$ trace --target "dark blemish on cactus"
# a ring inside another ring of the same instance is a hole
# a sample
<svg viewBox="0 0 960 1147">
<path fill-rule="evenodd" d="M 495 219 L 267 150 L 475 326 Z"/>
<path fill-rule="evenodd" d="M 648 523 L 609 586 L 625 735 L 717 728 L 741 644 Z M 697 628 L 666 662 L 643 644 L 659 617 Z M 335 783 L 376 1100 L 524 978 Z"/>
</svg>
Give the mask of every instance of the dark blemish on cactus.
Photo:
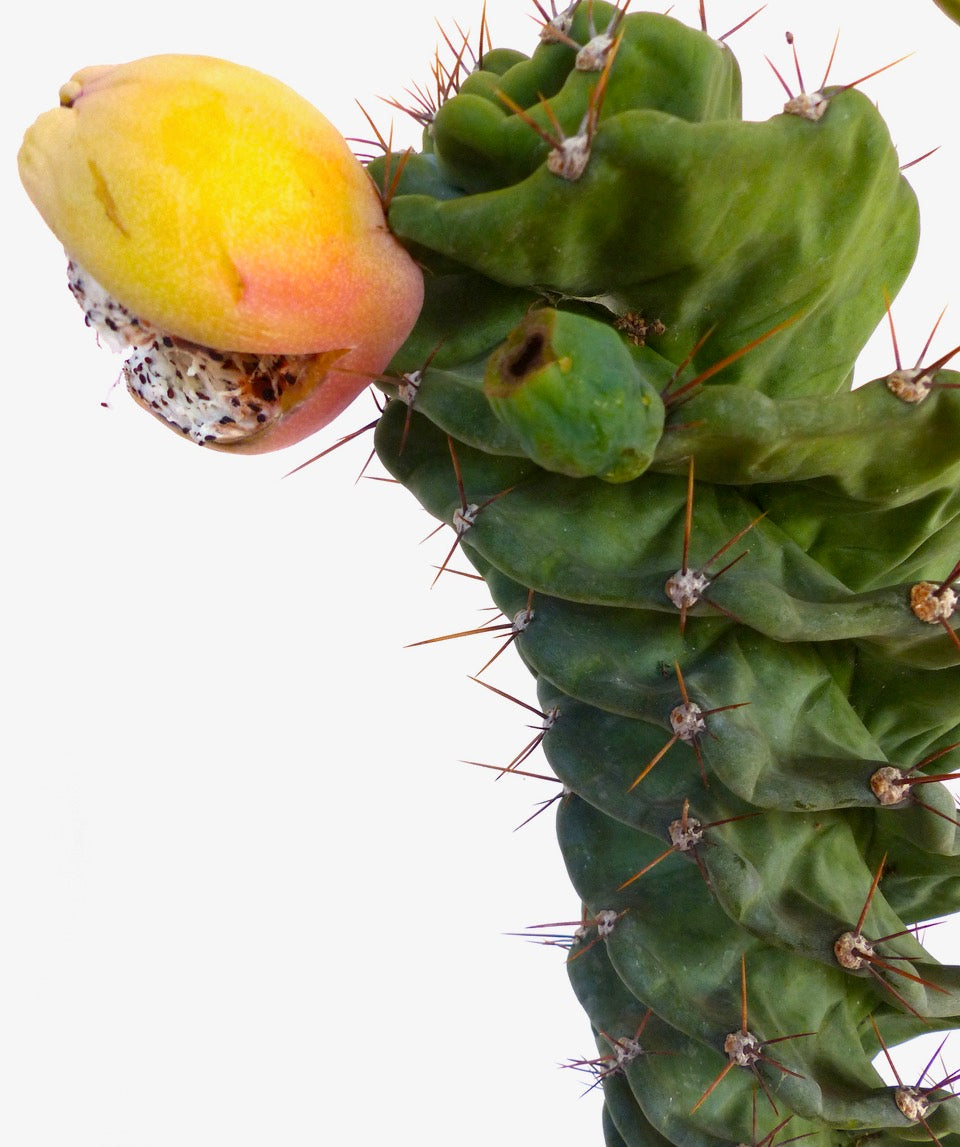
<svg viewBox="0 0 960 1147">
<path fill-rule="evenodd" d="M 545 363 L 543 353 L 546 342 L 544 336 L 539 332 L 535 332 L 528 337 L 518 350 L 516 354 L 506 361 L 507 370 L 516 379 L 521 379 L 541 368 Z"/>
</svg>

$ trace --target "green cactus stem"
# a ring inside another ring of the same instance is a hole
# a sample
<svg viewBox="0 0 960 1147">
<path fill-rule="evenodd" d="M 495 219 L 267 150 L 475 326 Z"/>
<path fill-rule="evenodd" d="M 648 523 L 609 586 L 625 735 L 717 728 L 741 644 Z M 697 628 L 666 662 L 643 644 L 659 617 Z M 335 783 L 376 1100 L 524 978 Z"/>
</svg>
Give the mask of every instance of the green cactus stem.
<svg viewBox="0 0 960 1147">
<path fill-rule="evenodd" d="M 581 1062 L 605 1093 L 604 1133 L 610 1145 L 772 1144 L 798 1135 L 826 1145 L 956 1140 L 960 1111 L 947 1079 L 890 1089 L 872 1064 L 893 1042 L 960 1024 L 960 968 L 939 964 L 921 945 L 918 922 L 960 907 L 958 817 L 944 779 L 960 764 L 960 642 L 952 630 L 960 549 L 960 381 L 943 360 L 850 389 L 855 360 L 911 268 L 918 240 L 918 207 L 877 107 L 852 85 L 796 97 L 765 123 L 740 119 L 740 76 L 730 49 L 671 17 L 596 3 L 575 5 L 563 27 L 551 25 L 530 57 L 492 51 L 439 109 L 391 195 L 389 224 L 428 269 L 425 312 L 392 372 L 419 371 L 416 394 L 384 379 L 389 401 L 375 431 L 379 458 L 455 536 L 507 620 L 501 629 L 536 679 L 541 710 L 552 717 L 536 738 L 564 789 L 557 803 L 558 837 L 585 922 L 569 950 L 568 973 L 596 1034 L 598 1058 Z"/>
</svg>

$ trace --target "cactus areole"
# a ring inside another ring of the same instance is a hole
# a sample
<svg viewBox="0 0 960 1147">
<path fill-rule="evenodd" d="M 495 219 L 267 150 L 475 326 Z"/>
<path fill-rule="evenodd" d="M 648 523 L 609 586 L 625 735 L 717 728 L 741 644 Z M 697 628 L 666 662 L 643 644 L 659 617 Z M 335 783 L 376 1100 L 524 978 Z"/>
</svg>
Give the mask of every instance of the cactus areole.
<svg viewBox="0 0 960 1147">
<path fill-rule="evenodd" d="M 728 46 L 672 17 L 593 1 L 547 16 L 530 54 L 482 45 L 469 73 L 461 51 L 439 98 L 410 108 L 424 127 L 422 150 L 375 159 L 363 177 L 363 221 L 335 222 L 377 253 L 337 256 L 339 268 L 370 274 L 379 328 L 373 351 L 357 360 L 388 398 L 374 435 L 383 466 L 453 533 L 454 547 L 481 573 L 506 621 L 500 628 L 535 678 L 544 724 L 513 768 L 541 750 L 557 777 L 557 832 L 582 923 L 570 932 L 566 970 L 591 1022 L 598 1053 L 583 1060 L 602 1089 L 608 1147 L 770 1147 L 799 1138 L 821 1146 L 960 1141 L 960 1108 L 948 1068 L 889 1088 L 873 1064 L 909 1037 L 960 1025 L 960 968 L 939 963 L 923 947 L 917 924 L 960 908 L 959 818 L 945 781 L 960 767 L 960 641 L 955 633 L 960 567 L 960 380 L 943 359 L 850 388 L 854 363 L 911 269 L 918 241 L 918 205 L 876 105 L 852 83 L 795 95 L 765 123 L 741 120 L 739 68 Z M 227 319 L 247 303 L 245 241 L 262 238 L 259 215 L 212 229 L 186 284 L 142 282 L 125 244 L 137 242 L 150 189 L 115 176 L 93 112 L 114 87 L 116 72 L 79 73 L 54 121 L 40 121 L 24 149 L 25 182 L 72 258 L 71 285 L 101 337 L 133 346 L 129 382 L 148 407 L 188 375 L 201 429 L 236 397 L 246 426 L 276 371 L 307 390 L 366 343 L 362 334 L 316 338 L 298 326 L 314 295 L 285 322 L 274 310 L 287 270 L 263 261 L 264 339 Z M 189 136 L 147 140 L 151 163 L 194 168 Z M 43 169 L 57 134 L 85 192 Z M 154 64 L 179 94 L 192 83 L 192 67 Z M 101 229 L 91 246 L 81 241 L 90 215 Z M 308 281 L 325 239 L 304 256 Z M 496 689 L 495 657 L 477 674 Z M 392 236 L 376 220 L 380 188 Z"/>
</svg>

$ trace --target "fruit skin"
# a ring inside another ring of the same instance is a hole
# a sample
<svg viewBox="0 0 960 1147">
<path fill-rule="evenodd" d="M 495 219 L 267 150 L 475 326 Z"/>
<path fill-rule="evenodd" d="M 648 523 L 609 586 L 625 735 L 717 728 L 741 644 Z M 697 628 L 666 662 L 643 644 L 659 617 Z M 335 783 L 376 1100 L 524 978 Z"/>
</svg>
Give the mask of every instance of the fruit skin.
<svg viewBox="0 0 960 1147">
<path fill-rule="evenodd" d="M 415 322 L 422 300 L 422 276 L 418 266 L 388 232 L 378 192 L 340 134 L 316 109 L 284 84 L 249 68 L 202 55 L 158 55 L 124 64 L 81 69 L 61 88 L 61 105 L 43 114 L 27 131 L 18 157 L 22 184 L 72 259 L 129 310 L 165 333 L 220 351 L 294 355 L 341 350 L 340 371 L 326 369 L 311 381 L 308 399 L 256 442 L 255 449 L 279 448 L 310 433 L 340 412 L 369 381 L 351 371 L 381 371 Z"/>
<path fill-rule="evenodd" d="M 466 502 L 481 508 L 457 540 L 512 626 L 510 640 L 536 679 L 540 711 L 553 715 L 540 743 L 564 790 L 557 804 L 558 838 L 585 919 L 566 966 L 596 1035 L 608 1144 L 702 1146 L 775 1143 L 779 1135 L 809 1137 L 823 1147 L 858 1142 L 909 1143 L 931 1131 L 942 1145 L 960 1137 L 960 1102 L 931 1085 L 925 1125 L 905 1115 L 871 1063 L 882 1045 L 960 1025 L 960 968 L 936 963 L 912 932 L 914 923 L 960 908 L 960 851 L 953 799 L 940 782 L 883 804 L 874 778 L 890 765 L 924 781 L 960 767 L 960 645 L 912 612 L 913 584 L 926 580 L 946 594 L 960 547 L 960 376 L 938 363 L 911 404 L 894 374 L 850 391 L 854 362 L 913 263 L 918 237 L 918 207 L 878 110 L 856 89 L 828 88 L 818 119 L 783 113 L 759 124 L 739 121 L 739 80 L 729 50 L 666 15 L 627 14 L 583 172 L 569 179 L 550 168 L 551 132 L 575 133 L 586 118 L 599 78 L 577 71 L 569 44 L 542 41 L 528 60 L 497 54 L 442 105 L 398 183 L 389 222 L 430 270 L 423 314 L 391 370 L 423 370 L 415 395 L 395 389 L 375 431 L 379 458 L 437 519 L 455 526 Z M 589 449 L 591 397 L 571 364 L 610 343 L 614 396 L 627 407 L 639 363 L 656 364 L 666 418 L 651 434 L 651 457 L 626 481 Z M 882 972 L 840 966 L 836 945 L 860 918 L 888 961 Z M 608 4 L 578 5 L 570 34 L 580 45 L 618 16 Z M 706 598 L 678 610 L 666 591 L 683 567 L 707 579 Z M 735 1065 L 725 1048 L 749 1026 L 767 1057 Z M 684 701 L 704 716 L 704 730 L 681 738 L 674 715 Z M 683 822 L 703 828 L 695 849 L 673 843 Z M 640 61 L 671 59 L 668 82 Z M 642 1052 L 625 1059 L 620 1053 L 642 1028 Z M 607 912 L 618 918 L 607 934 L 595 923 Z M 648 345 L 631 347 L 627 332 L 641 332 Z M 709 90 L 726 98 L 682 98 Z"/>
</svg>

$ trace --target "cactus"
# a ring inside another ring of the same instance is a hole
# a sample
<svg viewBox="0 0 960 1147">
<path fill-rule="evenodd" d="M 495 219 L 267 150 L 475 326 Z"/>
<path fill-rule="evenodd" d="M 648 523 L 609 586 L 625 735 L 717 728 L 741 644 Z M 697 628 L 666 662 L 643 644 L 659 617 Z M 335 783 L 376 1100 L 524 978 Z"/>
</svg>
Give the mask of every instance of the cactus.
<svg viewBox="0 0 960 1147">
<path fill-rule="evenodd" d="M 885 1086 L 871 1062 L 883 1050 L 917 1033 L 954 1027 L 960 1014 L 960 971 L 927 955 L 915 932 L 918 921 L 960 908 L 954 803 L 939 780 L 960 762 L 960 642 L 950 628 L 959 569 L 960 379 L 942 359 L 849 389 L 855 360 L 911 268 L 919 232 L 916 202 L 877 108 L 852 83 L 790 95 L 783 113 L 761 124 L 741 121 L 739 73 L 729 48 L 670 16 L 584 2 L 546 21 L 531 57 L 491 50 L 431 117 L 422 153 L 408 156 L 390 186 L 390 227 L 428 269 L 425 311 L 383 384 L 390 398 L 375 430 L 379 459 L 443 523 L 486 581 L 512 643 L 537 680 L 544 754 L 565 787 L 556 807 L 560 847 L 583 911 L 566 966 L 597 1037 L 597 1054 L 582 1062 L 603 1086 L 608 1144 L 708 1144 L 948 1138 L 960 1131 L 960 1109 L 933 1068 L 915 1088 Z M 387 184 L 391 156 L 371 168 Z"/>
<path fill-rule="evenodd" d="M 728 46 L 670 16 L 593 2 L 550 16 L 531 55 L 481 45 L 478 66 L 428 111 L 422 151 L 371 162 L 393 233 L 425 268 L 426 297 L 418 323 L 377 383 L 388 400 L 374 430 L 379 459 L 453 535 L 439 578 L 464 556 L 483 577 L 503 619 L 483 628 L 518 653 L 535 678 L 542 725 L 534 739 L 564 787 L 555 804 L 560 845 L 582 912 L 569 937 L 568 972 L 598 1045 L 580 1064 L 602 1090 L 607 1144 L 770 1145 L 802 1135 L 823 1144 L 954 1139 L 960 1118 L 947 1070 L 888 1087 L 872 1061 L 911 1036 L 958 1026 L 960 972 L 926 953 L 915 925 L 960 908 L 955 807 L 944 782 L 960 764 L 960 644 L 952 629 L 960 553 L 960 378 L 942 358 L 849 388 L 856 359 L 907 277 L 918 244 L 918 206 L 878 110 L 854 83 L 791 96 L 785 112 L 759 124 L 740 120 L 740 71 Z M 527 748 L 504 771 L 529 769 Z M 491 658 L 476 675 L 495 688 Z"/>
</svg>

